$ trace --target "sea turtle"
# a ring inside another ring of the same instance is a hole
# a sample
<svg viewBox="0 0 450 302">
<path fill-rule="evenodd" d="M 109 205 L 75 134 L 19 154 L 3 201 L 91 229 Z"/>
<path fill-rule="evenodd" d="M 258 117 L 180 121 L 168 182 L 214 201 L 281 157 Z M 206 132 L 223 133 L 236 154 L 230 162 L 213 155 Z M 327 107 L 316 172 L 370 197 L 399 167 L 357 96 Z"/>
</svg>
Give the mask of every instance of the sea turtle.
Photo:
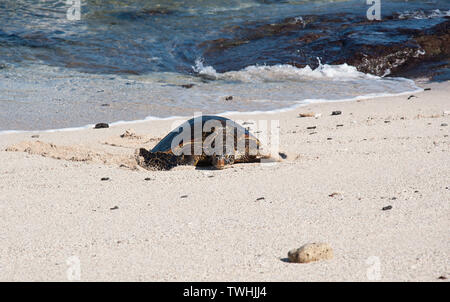
<svg viewBox="0 0 450 302">
<path fill-rule="evenodd" d="M 179 165 L 212 166 L 218 169 L 223 169 L 225 165 L 240 163 L 257 162 L 264 158 L 269 158 L 269 156 L 264 156 L 260 154 L 261 146 L 261 142 L 246 129 L 230 119 L 218 116 L 200 116 L 189 120 L 173 130 L 160 141 L 154 148 L 149 151 L 143 148 L 136 150 L 136 159 L 139 165 L 150 170 L 168 170 Z"/>
</svg>

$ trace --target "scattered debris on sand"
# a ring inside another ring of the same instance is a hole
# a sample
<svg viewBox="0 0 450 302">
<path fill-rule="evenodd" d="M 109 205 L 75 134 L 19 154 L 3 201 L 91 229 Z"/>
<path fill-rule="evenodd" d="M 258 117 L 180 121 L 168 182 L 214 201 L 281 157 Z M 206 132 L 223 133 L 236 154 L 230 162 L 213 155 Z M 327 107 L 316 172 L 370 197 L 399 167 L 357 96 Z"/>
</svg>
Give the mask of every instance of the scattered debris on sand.
<svg viewBox="0 0 450 302">
<path fill-rule="evenodd" d="M 343 194 L 339 192 L 334 192 L 328 195 L 330 197 L 343 197 Z"/>
<path fill-rule="evenodd" d="M 313 112 L 309 112 L 305 113 L 299 113 L 299 117 L 303 118 L 306 117 L 314 117 L 317 115 Z"/>
</svg>

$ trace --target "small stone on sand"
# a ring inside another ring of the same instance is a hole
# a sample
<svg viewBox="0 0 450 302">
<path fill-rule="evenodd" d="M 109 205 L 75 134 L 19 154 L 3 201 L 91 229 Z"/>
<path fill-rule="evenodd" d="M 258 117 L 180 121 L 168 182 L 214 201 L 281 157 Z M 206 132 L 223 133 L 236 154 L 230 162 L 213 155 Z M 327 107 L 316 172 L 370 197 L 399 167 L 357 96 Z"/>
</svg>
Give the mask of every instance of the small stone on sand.
<svg viewBox="0 0 450 302">
<path fill-rule="evenodd" d="M 287 157 L 287 155 L 285 153 L 281 152 L 279 152 L 279 155 L 282 159 L 286 159 Z"/>
<path fill-rule="evenodd" d="M 445 127 L 443 126 L 448 126 L 448 124 L 447 123 L 443 123 L 439 126 Z"/>
<path fill-rule="evenodd" d="M 393 209 L 392 208 L 392 206 L 390 205 L 388 206 L 386 206 L 381 209 L 384 211 Z"/>
<path fill-rule="evenodd" d="M 333 116 L 336 115 L 340 115 L 343 113 L 340 111 L 334 111 L 330 114 Z"/>
<path fill-rule="evenodd" d="M 179 198 L 187 198 L 189 196 L 187 195 L 183 195 Z"/>
<path fill-rule="evenodd" d="M 120 208 L 117 206 L 113 206 L 115 207 L 110 208 L 110 210 L 116 210 Z"/>
<path fill-rule="evenodd" d="M 323 260 L 328 260 L 333 258 L 333 250 L 328 244 L 324 243 L 308 243 L 297 249 L 294 249 L 288 252 L 288 256 L 289 262 L 294 263 L 306 263 Z"/>
<path fill-rule="evenodd" d="M 109 128 L 109 125 L 106 123 L 99 123 L 95 125 L 94 129 Z"/>
<path fill-rule="evenodd" d="M 102 179 L 101 177 L 101 181 L 107 181 L 111 178 L 107 177 L 103 177 Z"/>
<path fill-rule="evenodd" d="M 316 129 L 316 126 L 311 126 L 309 127 L 305 128 L 309 130 Z"/>
<path fill-rule="evenodd" d="M 224 99 L 227 101 L 233 100 L 233 96 L 228 96 Z"/>
</svg>

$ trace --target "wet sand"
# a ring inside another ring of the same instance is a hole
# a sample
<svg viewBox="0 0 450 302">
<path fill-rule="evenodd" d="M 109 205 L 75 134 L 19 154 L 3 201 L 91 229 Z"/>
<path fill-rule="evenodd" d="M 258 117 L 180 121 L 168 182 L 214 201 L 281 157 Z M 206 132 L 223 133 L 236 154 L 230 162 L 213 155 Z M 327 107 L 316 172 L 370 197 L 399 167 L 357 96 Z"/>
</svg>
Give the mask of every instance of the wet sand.
<svg viewBox="0 0 450 302">
<path fill-rule="evenodd" d="M 0 135 L 0 281 L 66 281 L 68 272 L 73 271 L 73 259 L 79 259 L 81 281 L 364 281 L 441 281 L 440 277 L 450 277 L 450 196 L 450 125 L 450 82 L 417 85 L 432 90 L 408 95 L 350 102 L 313 104 L 283 113 L 229 116 L 238 120 L 278 120 L 280 127 L 280 151 L 288 156 L 273 165 L 240 164 L 221 171 L 180 167 L 170 171 L 145 171 L 134 165 L 133 155 L 136 148 L 154 146 L 173 126 L 172 120 L 119 125 L 106 129 L 88 129 L 64 132 L 16 133 Z M 326 242 L 333 248 L 334 259 L 306 264 L 286 263 L 288 251 L 311 242 Z M 298 118 L 298 114 L 311 112 L 322 116 Z M 342 111 L 341 115 L 332 116 L 331 111 Z M 134 134 L 122 136 L 131 127 Z"/>
</svg>

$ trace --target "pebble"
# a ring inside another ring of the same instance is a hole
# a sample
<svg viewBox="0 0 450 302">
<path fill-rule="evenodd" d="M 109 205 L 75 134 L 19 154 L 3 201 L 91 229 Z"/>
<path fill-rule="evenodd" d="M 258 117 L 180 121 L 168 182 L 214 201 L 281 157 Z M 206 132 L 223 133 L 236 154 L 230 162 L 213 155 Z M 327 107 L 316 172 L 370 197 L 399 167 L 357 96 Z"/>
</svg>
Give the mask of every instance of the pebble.
<svg viewBox="0 0 450 302">
<path fill-rule="evenodd" d="M 424 91 L 430 91 L 432 89 L 430 88 L 425 88 Z"/>
<path fill-rule="evenodd" d="M 416 98 L 418 97 L 414 95 L 410 95 L 408 98 L 409 101 L 411 98 Z"/>
<path fill-rule="evenodd" d="M 115 207 L 110 208 L 110 210 L 116 210 L 120 208 L 117 206 L 113 206 Z"/>
<path fill-rule="evenodd" d="M 286 159 L 287 157 L 287 155 L 285 153 L 281 152 L 279 152 L 279 155 L 282 159 Z"/>
<path fill-rule="evenodd" d="M 37 135 L 32 135 L 31 138 L 39 138 L 41 136 Z"/>
<path fill-rule="evenodd" d="M 111 179 L 108 177 L 103 177 L 102 179 L 101 177 L 101 181 L 107 181 Z"/>
<path fill-rule="evenodd" d="M 337 124 L 339 125 L 336 125 L 336 127 L 343 127 L 345 125 L 341 124 Z"/>
<path fill-rule="evenodd" d="M 334 111 L 330 114 L 333 116 L 336 115 L 340 115 L 343 113 L 340 111 Z"/>
<path fill-rule="evenodd" d="M 153 180 L 150 178 L 148 177 L 143 180 L 148 181 Z"/>
<path fill-rule="evenodd" d="M 102 107 L 108 107 L 111 105 L 106 103 L 105 104 L 101 104 Z"/>
<path fill-rule="evenodd" d="M 183 88 L 189 89 L 192 88 L 195 84 L 184 84 L 180 86 Z"/>
<path fill-rule="evenodd" d="M 265 200 L 265 197 L 260 197 L 255 200 L 257 201 Z"/>
<path fill-rule="evenodd" d="M 445 276 L 441 276 L 437 278 L 441 280 L 445 280 L 448 278 Z"/>
<path fill-rule="evenodd" d="M 294 249 L 288 252 L 288 256 L 289 262 L 294 263 L 306 263 L 323 260 L 328 260 L 333 258 L 333 251 L 330 245 L 326 243 L 308 243 L 297 249 Z"/>
<path fill-rule="evenodd" d="M 307 127 L 306 129 L 311 130 L 312 129 L 316 129 L 316 126 L 309 126 L 311 127 Z"/>
<path fill-rule="evenodd" d="M 448 126 L 448 124 L 447 123 L 443 123 L 439 126 L 445 127 L 443 126 Z"/>
<path fill-rule="evenodd" d="M 227 101 L 233 100 L 233 96 L 228 96 L 224 99 Z"/>
<path fill-rule="evenodd" d="M 106 123 L 99 123 L 95 125 L 94 129 L 109 128 L 109 125 Z"/>
<path fill-rule="evenodd" d="M 392 208 L 392 206 L 390 205 L 388 206 L 386 206 L 381 209 L 384 211 L 393 209 Z"/>
<path fill-rule="evenodd" d="M 187 195 L 183 195 L 179 198 L 187 198 L 189 196 Z"/>
</svg>

